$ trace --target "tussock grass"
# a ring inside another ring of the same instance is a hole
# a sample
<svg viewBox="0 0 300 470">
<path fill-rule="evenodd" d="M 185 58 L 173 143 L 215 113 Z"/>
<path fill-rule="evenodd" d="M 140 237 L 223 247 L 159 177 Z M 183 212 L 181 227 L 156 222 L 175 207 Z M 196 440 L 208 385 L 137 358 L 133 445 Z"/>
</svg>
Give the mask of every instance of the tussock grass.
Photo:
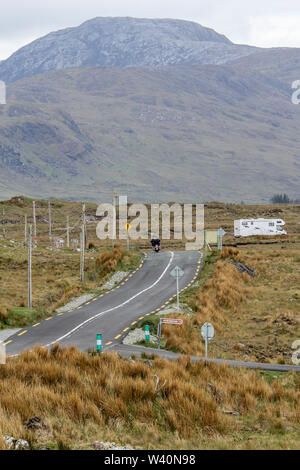
<svg viewBox="0 0 300 470">
<path fill-rule="evenodd" d="M 240 248 L 226 247 L 217 257 L 215 253 L 208 254 L 205 265 L 200 277 L 198 289 L 190 289 L 184 296 L 184 300 L 195 312 L 185 317 L 183 328 L 163 327 L 163 334 L 167 339 L 167 348 L 190 354 L 204 354 L 204 349 L 200 329 L 204 321 L 210 321 L 215 326 L 216 334 L 209 347 L 211 357 L 263 362 L 292 363 L 292 343 L 300 337 L 299 292 L 300 273 L 299 268 L 299 245 L 289 246 L 282 243 L 277 246 L 268 245 L 252 245 Z M 234 259 L 254 268 L 255 277 L 251 278 L 246 274 L 239 273 L 232 263 Z"/>
<path fill-rule="evenodd" d="M 0 366 L 0 435 L 11 435 L 28 440 L 34 448 L 41 444 L 56 448 L 83 448 L 91 446 L 93 441 L 108 438 L 140 448 L 195 448 L 203 446 L 203 440 L 224 439 L 233 433 L 242 432 L 244 423 L 254 432 L 258 425 L 272 433 L 279 426 L 284 430 L 287 425 L 296 427 L 300 417 L 300 392 L 296 390 L 295 384 L 300 382 L 294 373 L 286 376 L 284 385 L 277 380 L 268 384 L 257 372 L 233 369 L 227 366 L 192 362 L 185 356 L 171 363 L 159 357 L 145 362 L 121 359 L 116 354 L 88 355 L 80 352 L 73 347 L 69 349 L 56 346 L 50 351 L 38 346 L 32 352 L 25 352 L 16 359 L 9 359 L 7 366 Z M 48 426 L 47 431 L 36 433 L 25 429 L 22 423 L 34 415 L 39 415 Z M 225 410 L 233 410 L 241 414 L 240 419 L 224 414 Z M 155 374 L 160 378 L 161 389 L 157 394 Z M 145 441 L 145 429 L 149 432 Z"/>
<path fill-rule="evenodd" d="M 124 257 L 125 253 L 125 250 L 118 245 L 111 251 L 107 251 L 101 254 L 96 260 L 95 264 L 95 268 L 97 272 L 100 276 L 105 276 L 113 271 L 117 268 L 118 263 L 120 263 Z"/>
<path fill-rule="evenodd" d="M 80 262 L 79 253 L 71 251 L 50 252 L 39 248 L 33 251 L 32 271 L 33 279 L 32 283 L 33 289 L 33 310 L 29 311 L 24 308 L 27 304 L 27 253 L 25 247 L 5 248 L 0 247 L 0 328 L 13 327 L 22 327 L 46 316 L 67 303 L 73 298 L 77 297 L 84 293 L 100 289 L 102 284 L 109 275 L 117 269 L 124 270 L 130 270 L 139 263 L 140 255 L 134 251 L 127 253 L 123 248 L 116 246 L 115 250 L 100 249 L 95 253 L 86 252 L 85 283 L 81 284 L 79 280 L 79 270 Z"/>
<path fill-rule="evenodd" d="M 242 259 L 239 250 L 233 249 L 227 249 L 216 263 L 212 276 L 208 279 L 204 285 L 200 285 L 196 293 L 189 302 L 195 313 L 189 316 L 184 317 L 183 327 L 176 329 L 168 326 L 164 327 L 163 332 L 165 338 L 167 347 L 188 354 L 203 354 L 204 350 L 200 333 L 201 326 L 206 322 L 212 322 L 217 333 L 221 334 L 223 330 L 223 325 L 228 323 L 228 312 L 237 312 L 241 303 L 245 301 L 250 293 L 248 285 L 251 281 L 248 275 L 239 273 L 236 268 L 225 260 L 229 257 L 233 257 L 236 259 Z"/>
</svg>

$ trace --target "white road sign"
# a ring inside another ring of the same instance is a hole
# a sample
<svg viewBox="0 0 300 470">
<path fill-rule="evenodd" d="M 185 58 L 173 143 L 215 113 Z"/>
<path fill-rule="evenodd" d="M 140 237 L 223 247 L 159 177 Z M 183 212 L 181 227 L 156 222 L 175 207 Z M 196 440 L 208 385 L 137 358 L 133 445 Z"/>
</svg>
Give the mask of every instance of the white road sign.
<svg viewBox="0 0 300 470">
<path fill-rule="evenodd" d="M 209 323 L 205 323 L 202 327 L 201 329 L 201 333 L 204 339 L 208 341 L 210 341 L 214 336 L 214 329 L 213 325 Z"/>
<path fill-rule="evenodd" d="M 178 267 L 176 267 L 172 270 L 170 274 L 175 278 L 179 277 L 183 277 L 184 276 L 184 272 L 181 268 L 177 266 Z"/>
<path fill-rule="evenodd" d="M 218 232 L 219 236 L 219 237 L 223 238 L 226 234 L 226 233 L 221 227 Z"/>
<path fill-rule="evenodd" d="M 205 340 L 205 356 L 207 359 L 208 355 L 208 343 L 214 336 L 214 329 L 213 325 L 207 322 L 202 326 L 201 331 L 201 333 L 203 337 Z"/>
</svg>

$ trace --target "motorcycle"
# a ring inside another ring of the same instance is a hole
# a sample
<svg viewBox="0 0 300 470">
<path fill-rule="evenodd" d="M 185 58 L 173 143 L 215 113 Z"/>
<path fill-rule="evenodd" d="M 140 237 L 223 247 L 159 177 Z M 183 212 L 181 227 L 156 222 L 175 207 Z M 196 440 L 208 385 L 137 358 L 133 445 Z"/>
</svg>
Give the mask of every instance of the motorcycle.
<svg viewBox="0 0 300 470">
<path fill-rule="evenodd" d="M 160 245 L 156 244 L 154 248 L 154 250 L 157 254 L 159 252 L 161 248 L 160 249 Z"/>
</svg>

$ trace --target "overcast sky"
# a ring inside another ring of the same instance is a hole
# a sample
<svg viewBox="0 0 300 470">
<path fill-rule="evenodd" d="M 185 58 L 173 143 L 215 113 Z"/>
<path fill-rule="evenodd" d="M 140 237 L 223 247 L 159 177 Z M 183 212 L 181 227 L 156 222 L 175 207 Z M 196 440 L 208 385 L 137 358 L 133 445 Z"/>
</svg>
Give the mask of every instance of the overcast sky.
<svg viewBox="0 0 300 470">
<path fill-rule="evenodd" d="M 52 31 L 71 26 L 76 26 L 87 20 L 97 16 L 124 16 L 158 18 L 174 18 L 191 20 L 212 28 L 228 37 L 235 43 L 244 43 L 264 47 L 276 47 L 281 46 L 300 47 L 300 0 L 165 0 L 21 0 L 0 0 L 0 59 L 5 59 L 19 48 L 35 39 Z"/>
</svg>

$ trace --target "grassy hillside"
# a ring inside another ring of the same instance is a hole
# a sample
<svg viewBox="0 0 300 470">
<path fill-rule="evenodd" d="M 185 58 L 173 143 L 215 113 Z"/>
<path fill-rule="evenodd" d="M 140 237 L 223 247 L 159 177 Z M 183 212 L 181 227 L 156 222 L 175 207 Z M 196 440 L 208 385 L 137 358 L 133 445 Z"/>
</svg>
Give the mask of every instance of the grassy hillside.
<svg viewBox="0 0 300 470">
<path fill-rule="evenodd" d="M 213 200 L 267 202 L 275 192 L 287 192 L 293 198 L 299 197 L 299 109 L 291 104 L 289 90 L 274 70 L 272 78 L 263 76 L 259 66 L 247 67 L 238 63 L 233 66 L 168 67 L 155 69 L 136 69 L 86 68 L 51 72 L 8 85 L 8 105 L 0 107 L 0 194 L 4 197 L 15 195 L 16 191 L 35 197 L 56 197 L 79 200 L 110 201 L 113 187 L 139 201 L 172 200 L 190 201 Z"/>
</svg>

